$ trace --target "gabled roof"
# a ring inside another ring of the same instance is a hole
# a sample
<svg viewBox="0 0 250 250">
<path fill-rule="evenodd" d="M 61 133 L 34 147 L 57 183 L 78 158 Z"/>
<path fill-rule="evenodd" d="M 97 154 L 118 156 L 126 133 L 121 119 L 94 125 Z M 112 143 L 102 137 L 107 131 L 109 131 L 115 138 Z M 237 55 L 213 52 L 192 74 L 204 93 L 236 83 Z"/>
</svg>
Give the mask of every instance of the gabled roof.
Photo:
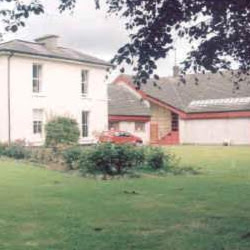
<svg viewBox="0 0 250 250">
<path fill-rule="evenodd" d="M 121 85 L 109 84 L 108 87 L 108 94 L 109 100 L 108 111 L 109 115 L 126 116 L 150 116 L 150 110 L 145 103 L 141 100 L 126 87 Z"/>
<path fill-rule="evenodd" d="M 0 45 L 0 53 L 3 52 L 11 52 L 24 54 L 28 55 L 39 56 L 47 58 L 51 58 L 67 60 L 80 62 L 93 64 L 107 66 L 111 66 L 111 64 L 105 61 L 92 56 L 87 55 L 81 52 L 68 48 L 61 47 L 51 48 L 46 47 L 41 43 L 35 42 L 31 42 L 20 40 L 13 40 L 8 42 L 2 43 Z"/>
<path fill-rule="evenodd" d="M 142 84 L 141 91 L 148 96 L 167 104 L 177 109 L 186 113 L 218 112 L 239 111 L 250 111 L 250 100 L 245 98 L 250 97 L 250 77 L 246 76 L 247 79 L 239 83 L 240 88 L 237 90 L 234 83 L 235 79 L 228 71 L 222 74 L 212 74 L 186 75 L 185 79 L 187 83 L 182 83 L 178 77 L 164 77 L 159 79 L 158 81 L 150 80 L 146 84 Z M 122 75 L 123 80 L 125 78 L 133 85 L 133 77 L 126 75 Z M 197 84 L 195 78 L 199 79 L 198 80 Z M 154 82 L 156 82 L 156 87 L 154 83 Z"/>
</svg>

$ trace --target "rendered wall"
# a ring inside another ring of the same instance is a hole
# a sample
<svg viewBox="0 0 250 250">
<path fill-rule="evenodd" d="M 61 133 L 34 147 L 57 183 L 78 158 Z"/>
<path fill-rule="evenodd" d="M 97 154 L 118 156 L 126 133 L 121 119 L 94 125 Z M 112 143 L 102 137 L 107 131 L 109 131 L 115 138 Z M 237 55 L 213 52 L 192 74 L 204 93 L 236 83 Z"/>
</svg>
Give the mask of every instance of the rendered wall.
<svg viewBox="0 0 250 250">
<path fill-rule="evenodd" d="M 82 64 L 65 63 L 56 61 L 52 61 L 14 56 L 11 60 L 11 108 L 12 140 L 25 139 L 30 142 L 38 143 L 45 139 L 33 134 L 32 127 L 32 109 L 43 109 L 45 114 L 45 122 L 55 116 L 59 115 L 68 116 L 76 119 L 80 128 L 81 120 L 81 111 L 90 111 L 89 122 L 89 126 L 90 134 L 89 138 L 85 138 L 84 141 L 92 141 L 97 133 L 107 129 L 108 125 L 107 100 L 107 87 L 104 80 L 106 72 L 104 68 L 92 67 L 86 66 Z M 32 67 L 33 63 L 38 63 L 43 65 L 42 75 L 43 89 L 42 93 L 36 94 L 32 93 Z M 84 98 L 81 95 L 81 70 L 89 69 L 89 95 Z M 6 132 L 5 130 L 0 138 L 2 141 L 5 136 Z M 1 63 L 1 68 L 5 68 L 4 63 Z M 5 116 L 2 121 L 6 123 Z M 2 93 L 2 85 L 1 90 Z"/>
<path fill-rule="evenodd" d="M 232 118 L 230 119 L 215 119 L 193 120 L 181 120 L 180 125 L 180 142 L 187 144 L 222 144 L 227 141 L 233 145 L 239 145 L 250 144 L 250 118 Z"/>
<path fill-rule="evenodd" d="M 7 86 L 7 74 L 8 70 L 7 65 L 7 56 L 0 56 L 0 141 L 5 142 L 9 141 L 8 140 L 8 111 Z"/>
</svg>

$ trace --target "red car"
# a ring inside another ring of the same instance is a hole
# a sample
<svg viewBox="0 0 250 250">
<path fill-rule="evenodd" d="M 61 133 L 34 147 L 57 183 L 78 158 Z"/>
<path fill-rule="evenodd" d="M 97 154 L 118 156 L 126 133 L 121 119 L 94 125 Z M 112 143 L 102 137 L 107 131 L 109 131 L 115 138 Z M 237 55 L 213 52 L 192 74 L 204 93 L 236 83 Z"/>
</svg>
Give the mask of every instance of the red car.
<svg viewBox="0 0 250 250">
<path fill-rule="evenodd" d="M 143 143 L 142 139 L 139 137 L 135 136 L 128 132 L 122 131 L 106 131 L 102 133 L 99 138 L 99 142 L 104 143 L 102 142 L 106 142 L 118 144 L 126 144 L 139 145 Z"/>
</svg>

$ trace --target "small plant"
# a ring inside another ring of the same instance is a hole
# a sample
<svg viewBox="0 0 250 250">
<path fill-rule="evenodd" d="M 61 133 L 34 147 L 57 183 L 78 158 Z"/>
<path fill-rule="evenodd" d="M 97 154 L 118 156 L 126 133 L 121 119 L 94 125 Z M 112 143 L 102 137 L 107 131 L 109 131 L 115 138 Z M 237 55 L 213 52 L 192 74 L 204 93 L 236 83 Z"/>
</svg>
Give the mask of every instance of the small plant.
<svg viewBox="0 0 250 250">
<path fill-rule="evenodd" d="M 39 147 L 32 150 L 31 158 L 31 161 L 34 162 L 41 164 L 49 164 L 56 161 L 57 159 L 55 152 L 50 148 L 43 147 Z"/>
<path fill-rule="evenodd" d="M 146 157 L 146 147 L 134 147 L 132 151 L 134 163 L 135 164 L 137 168 L 141 167 L 145 165 Z"/>
<path fill-rule="evenodd" d="M 77 143 L 79 139 L 80 133 L 77 122 L 73 119 L 64 117 L 57 117 L 52 120 L 46 124 L 45 128 L 46 134 L 46 146 L 58 147 L 60 145 L 72 145 L 77 144 Z"/>
<path fill-rule="evenodd" d="M 1 143 L 0 144 L 0 156 L 4 156 L 5 155 L 5 151 L 8 146 L 7 144 Z"/>
<path fill-rule="evenodd" d="M 82 148 L 78 147 L 72 147 L 63 151 L 62 155 L 64 160 L 66 164 L 69 169 L 76 169 L 78 166 L 78 162 L 80 159 L 83 151 Z"/>
<path fill-rule="evenodd" d="M 151 168 L 155 170 L 167 168 L 169 167 L 170 155 L 166 153 L 165 153 L 163 149 L 159 147 L 150 147 L 147 153 L 147 165 Z"/>
<path fill-rule="evenodd" d="M 31 154 L 31 153 L 28 149 L 21 145 L 17 144 L 13 144 L 9 146 L 4 150 L 4 155 L 11 158 L 18 159 L 22 159 L 29 158 Z"/>
</svg>

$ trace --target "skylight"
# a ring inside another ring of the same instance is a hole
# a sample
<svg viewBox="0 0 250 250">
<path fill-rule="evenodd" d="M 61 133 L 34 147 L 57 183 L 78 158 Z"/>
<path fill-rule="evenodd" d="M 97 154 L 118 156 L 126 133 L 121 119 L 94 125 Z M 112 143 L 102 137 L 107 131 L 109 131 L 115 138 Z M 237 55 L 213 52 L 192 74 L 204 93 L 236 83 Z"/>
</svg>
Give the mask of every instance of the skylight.
<svg viewBox="0 0 250 250">
<path fill-rule="evenodd" d="M 250 97 L 244 97 L 242 98 L 233 98 L 215 99 L 210 99 L 200 100 L 192 101 L 189 105 L 190 108 L 200 107 L 215 106 L 223 105 L 224 106 L 243 105 L 250 104 Z"/>
</svg>

